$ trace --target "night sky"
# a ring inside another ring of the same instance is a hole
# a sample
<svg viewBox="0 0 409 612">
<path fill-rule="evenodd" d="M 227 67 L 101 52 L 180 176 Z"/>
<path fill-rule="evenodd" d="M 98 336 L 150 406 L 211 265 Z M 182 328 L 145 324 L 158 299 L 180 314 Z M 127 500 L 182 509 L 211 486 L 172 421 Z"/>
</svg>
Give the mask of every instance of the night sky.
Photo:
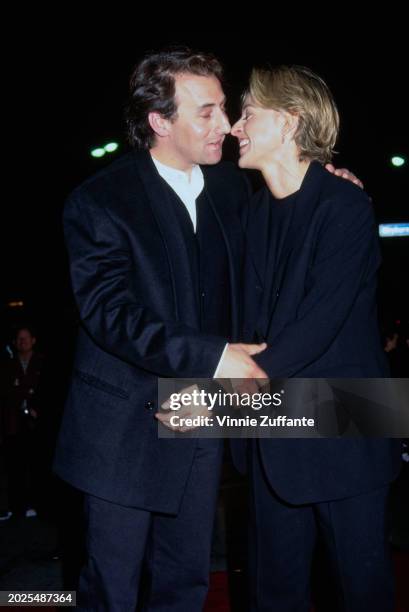
<svg viewBox="0 0 409 612">
<path fill-rule="evenodd" d="M 106 34 L 89 38 L 71 31 L 68 35 L 42 38 L 41 46 L 33 35 L 13 69 L 8 99 L 12 108 L 3 120 L 12 131 L 12 146 L 10 150 L 11 174 L 4 177 L 10 187 L 3 202 L 3 222 L 1 226 L 2 261 L 5 269 L 1 286 L 3 338 L 7 336 L 10 325 L 18 320 L 29 320 L 37 326 L 44 343 L 75 328 L 61 227 L 61 213 L 65 198 L 79 182 L 127 150 L 122 117 L 128 89 L 128 78 L 133 66 L 145 52 L 170 44 L 185 44 L 197 49 L 214 52 L 226 67 L 228 110 L 232 122 L 239 116 L 238 98 L 253 65 L 296 63 L 310 67 L 326 80 L 334 95 L 341 114 L 341 132 L 335 164 L 352 170 L 363 182 L 373 201 L 378 222 L 409 221 L 408 201 L 408 166 L 396 170 L 389 165 L 392 154 L 408 155 L 407 102 L 407 67 L 399 49 L 376 37 L 370 42 L 338 45 L 335 40 L 318 44 L 290 42 L 262 36 L 256 41 L 243 34 L 223 32 L 192 32 L 162 37 L 152 34 L 144 40 L 128 33 L 118 37 L 111 43 Z M 380 302 L 382 318 L 404 318 L 409 309 L 404 283 L 408 284 L 409 238 L 395 238 L 382 241 L 384 261 L 381 273 Z M 113 140 L 121 143 L 118 152 L 98 160 L 89 157 L 90 149 Z M 24 311 L 10 311 L 6 305 L 10 299 L 24 299 Z M 235 142 L 225 144 L 226 159 L 237 159 Z"/>
</svg>

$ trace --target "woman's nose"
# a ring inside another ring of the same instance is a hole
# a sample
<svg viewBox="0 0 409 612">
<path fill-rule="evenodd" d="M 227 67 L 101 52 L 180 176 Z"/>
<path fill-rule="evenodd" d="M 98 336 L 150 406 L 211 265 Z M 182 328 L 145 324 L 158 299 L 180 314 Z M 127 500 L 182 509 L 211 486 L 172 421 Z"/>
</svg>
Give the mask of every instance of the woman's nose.
<svg viewBox="0 0 409 612">
<path fill-rule="evenodd" d="M 240 119 L 232 126 L 231 130 L 231 134 L 236 137 L 238 138 L 242 133 L 243 132 L 242 127 L 242 120 Z"/>
</svg>

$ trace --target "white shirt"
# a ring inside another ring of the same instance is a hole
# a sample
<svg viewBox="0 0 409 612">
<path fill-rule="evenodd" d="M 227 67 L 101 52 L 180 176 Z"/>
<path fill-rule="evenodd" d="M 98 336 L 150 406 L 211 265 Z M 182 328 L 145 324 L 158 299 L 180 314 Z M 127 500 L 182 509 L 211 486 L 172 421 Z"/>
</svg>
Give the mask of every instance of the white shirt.
<svg viewBox="0 0 409 612">
<path fill-rule="evenodd" d="M 165 165 L 157 160 L 152 155 L 152 160 L 160 175 L 170 186 L 176 193 L 185 205 L 192 221 L 194 231 L 196 232 L 197 221 L 196 212 L 196 200 L 204 188 L 204 179 L 202 171 L 199 165 L 194 165 L 189 176 L 188 172 L 182 171 Z"/>
<path fill-rule="evenodd" d="M 202 171 L 199 165 L 194 165 L 191 171 L 190 178 L 188 173 L 163 164 L 156 159 L 151 155 L 154 164 L 159 174 L 177 194 L 185 205 L 192 221 L 194 231 L 196 232 L 197 221 L 196 208 L 196 200 L 204 188 L 204 179 Z M 217 377 L 219 368 L 227 348 L 229 344 L 226 344 L 213 377 Z"/>
</svg>

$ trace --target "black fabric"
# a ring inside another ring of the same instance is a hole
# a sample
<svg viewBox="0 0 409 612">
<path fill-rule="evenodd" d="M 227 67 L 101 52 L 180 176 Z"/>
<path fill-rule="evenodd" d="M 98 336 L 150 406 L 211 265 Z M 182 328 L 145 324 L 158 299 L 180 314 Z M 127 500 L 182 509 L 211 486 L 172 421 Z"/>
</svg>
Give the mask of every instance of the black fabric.
<svg viewBox="0 0 409 612">
<path fill-rule="evenodd" d="M 274 282 L 276 277 L 282 251 L 290 225 L 294 208 L 297 200 L 298 191 L 282 199 L 276 199 L 271 196 L 270 192 L 266 190 L 261 192 L 260 196 L 269 200 L 266 206 L 267 215 L 266 222 L 268 237 L 266 252 L 265 273 L 265 277 L 266 281 L 264 291 L 264 297 L 261 308 L 258 325 L 254 341 L 263 340 L 263 331 L 268 328 L 269 323 L 271 316 L 271 304 L 273 300 Z"/>
<path fill-rule="evenodd" d="M 177 513 L 181 502 L 194 457 L 196 439 L 158 439 L 155 413 L 158 409 L 157 376 L 184 379 L 213 377 L 228 338 L 239 339 L 241 326 L 241 279 L 244 255 L 243 220 L 247 217 L 248 191 L 242 176 L 232 164 L 224 163 L 203 167 L 207 199 L 205 211 L 214 227 L 208 249 L 202 256 L 207 265 L 203 269 L 210 296 L 221 269 L 213 262 L 227 258 L 229 292 L 217 298 L 224 306 L 225 318 L 214 318 L 212 303 L 204 306 L 205 318 L 203 322 L 198 302 L 198 285 L 192 272 L 194 235 L 188 213 L 179 200 L 171 203 L 168 192 L 174 193 L 159 175 L 148 152 L 139 150 L 117 160 L 77 188 L 68 199 L 64 212 L 64 225 L 73 289 L 81 321 L 73 372 L 56 449 L 54 468 L 58 475 L 75 487 L 111 502 L 157 512 Z M 224 329 L 227 317 L 231 323 L 227 333 L 209 334 L 199 328 Z M 191 236 L 186 240 L 186 227 Z"/>
<path fill-rule="evenodd" d="M 196 234 L 191 219 L 186 207 L 174 190 L 163 180 L 164 187 L 168 196 L 168 203 L 172 206 L 181 227 L 189 257 L 193 281 L 193 289 L 200 314 L 199 321 L 200 331 L 224 337 L 230 341 L 232 334 L 230 313 L 231 309 L 229 266 L 225 243 L 217 220 L 214 214 L 205 190 L 198 196 L 196 204 L 197 216 Z"/>
</svg>

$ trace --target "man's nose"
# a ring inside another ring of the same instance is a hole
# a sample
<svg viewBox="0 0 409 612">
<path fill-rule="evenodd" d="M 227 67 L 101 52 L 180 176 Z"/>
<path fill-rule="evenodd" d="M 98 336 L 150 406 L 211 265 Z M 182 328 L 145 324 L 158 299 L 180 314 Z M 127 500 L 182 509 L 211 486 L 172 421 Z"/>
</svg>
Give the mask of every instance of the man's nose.
<svg viewBox="0 0 409 612">
<path fill-rule="evenodd" d="M 223 111 L 221 111 L 218 121 L 218 125 L 217 127 L 219 131 L 223 134 L 227 134 L 231 131 L 231 126 L 228 118 L 226 113 Z"/>
</svg>

